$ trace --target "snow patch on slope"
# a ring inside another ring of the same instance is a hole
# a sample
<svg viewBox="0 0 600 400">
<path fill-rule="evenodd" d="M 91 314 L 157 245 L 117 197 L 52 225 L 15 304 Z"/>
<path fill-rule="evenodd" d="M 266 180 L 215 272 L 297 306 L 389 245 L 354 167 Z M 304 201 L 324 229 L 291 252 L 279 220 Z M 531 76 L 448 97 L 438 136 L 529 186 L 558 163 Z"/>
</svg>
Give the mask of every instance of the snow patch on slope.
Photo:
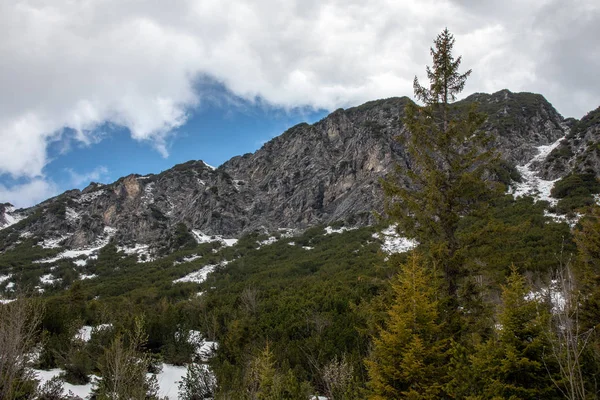
<svg viewBox="0 0 600 400">
<path fill-rule="evenodd" d="M 92 390 L 96 382 L 99 378 L 95 376 L 92 376 L 92 381 L 85 385 L 74 385 L 64 382 L 63 384 L 64 392 L 67 393 L 70 391 L 74 394 L 84 399 L 91 397 Z M 40 382 L 40 385 L 42 385 L 53 378 L 59 376 L 65 372 L 63 370 L 56 368 L 57 369 L 45 370 L 33 370 L 37 378 Z"/>
<path fill-rule="evenodd" d="M 81 215 L 75 210 L 69 207 L 66 207 L 65 213 L 67 221 L 74 223 L 80 220 L 81 219 Z"/>
<path fill-rule="evenodd" d="M 93 334 L 100 331 L 105 330 L 112 328 L 112 324 L 102 324 L 97 326 L 93 326 L 85 325 L 79 329 L 74 338 L 81 341 L 86 342 L 90 341 Z"/>
<path fill-rule="evenodd" d="M 528 163 L 522 166 L 516 166 L 521 175 L 523 181 L 520 183 L 515 183 L 511 190 L 515 198 L 526 196 L 532 196 L 538 201 L 548 201 L 551 205 L 555 205 L 559 201 L 551 196 L 551 190 L 558 179 L 550 181 L 539 178 L 537 172 L 532 168 L 535 164 L 543 160 L 556 148 L 565 137 L 562 137 L 550 145 L 543 145 L 537 147 L 538 152 L 536 156 L 531 159 Z"/>
<path fill-rule="evenodd" d="M 563 292 L 560 287 L 558 280 L 551 280 L 549 287 L 543 287 L 536 291 L 530 291 L 525 297 L 526 300 L 535 300 L 543 302 L 544 301 L 549 300 L 552 307 L 552 312 L 555 314 L 565 310 L 564 309 L 566 305 L 566 300 Z"/>
<path fill-rule="evenodd" d="M 41 244 L 41 247 L 45 249 L 51 249 L 61 247 L 60 243 L 65 240 L 69 238 L 72 234 L 68 234 L 55 238 L 51 238 L 43 240 Z"/>
<path fill-rule="evenodd" d="M 144 189 L 143 199 L 145 204 L 153 204 L 155 200 L 153 191 L 155 187 L 155 182 L 151 182 L 145 186 Z"/>
<path fill-rule="evenodd" d="M 383 241 L 381 248 L 384 252 L 388 254 L 401 253 L 409 251 L 415 248 L 419 244 L 415 240 L 409 239 L 398 234 L 397 229 L 395 225 L 392 225 L 384 230 L 378 233 L 372 234 L 373 238 L 378 239 Z"/>
<path fill-rule="evenodd" d="M 330 234 L 337 234 L 342 233 L 346 231 L 349 231 L 359 229 L 356 227 L 345 227 L 345 226 L 338 228 L 334 228 L 330 226 L 327 226 L 325 229 L 325 233 L 329 235 Z"/>
<path fill-rule="evenodd" d="M 10 206 L 12 207 L 6 207 L 4 215 L 5 220 L 4 224 L 0 226 L 0 230 L 3 229 L 7 228 L 17 223 L 26 218 L 26 216 L 21 214 L 15 213 L 14 212 L 14 207 Z"/>
<path fill-rule="evenodd" d="M 51 274 L 47 274 L 40 277 L 40 282 L 45 285 L 53 285 L 56 283 L 60 282 L 61 280 L 60 278 L 56 278 Z"/>
<path fill-rule="evenodd" d="M 202 231 L 198 230 L 193 230 L 191 231 L 196 241 L 200 244 L 207 243 L 218 242 L 226 246 L 231 246 L 235 245 L 238 241 L 238 239 L 226 239 L 219 235 L 205 235 Z"/>
<path fill-rule="evenodd" d="M 39 260 L 33 261 L 36 263 L 50 263 L 55 262 L 62 259 L 69 259 L 78 258 L 82 256 L 85 256 L 89 258 L 95 258 L 100 249 L 107 245 L 116 232 L 116 229 L 109 227 L 104 227 L 104 235 L 97 240 L 91 247 L 74 250 L 67 250 L 61 253 L 54 257 L 46 259 Z M 58 242 L 62 241 L 66 237 L 64 237 L 56 243 L 55 247 L 58 247 Z"/>
<path fill-rule="evenodd" d="M 149 245 L 143 244 L 136 244 L 132 247 L 122 246 L 117 246 L 117 251 L 122 252 L 128 255 L 137 255 L 138 262 L 149 262 L 155 259 L 151 254 Z"/>
<path fill-rule="evenodd" d="M 185 276 L 175 280 L 172 282 L 174 283 L 193 282 L 198 284 L 204 282 L 207 278 L 208 274 L 212 273 L 217 267 L 226 265 L 230 262 L 224 261 L 219 264 L 206 265 L 199 270 L 191 273 Z"/>
<path fill-rule="evenodd" d="M 94 200 L 106 192 L 103 189 L 92 192 L 83 194 L 78 198 L 74 200 L 76 202 L 80 204 L 90 202 Z"/>
<path fill-rule="evenodd" d="M 188 256 L 181 259 L 181 261 L 175 261 L 173 265 L 177 265 L 194 261 L 198 259 L 201 259 L 202 257 L 201 255 L 193 254 L 195 255 Z"/>
</svg>

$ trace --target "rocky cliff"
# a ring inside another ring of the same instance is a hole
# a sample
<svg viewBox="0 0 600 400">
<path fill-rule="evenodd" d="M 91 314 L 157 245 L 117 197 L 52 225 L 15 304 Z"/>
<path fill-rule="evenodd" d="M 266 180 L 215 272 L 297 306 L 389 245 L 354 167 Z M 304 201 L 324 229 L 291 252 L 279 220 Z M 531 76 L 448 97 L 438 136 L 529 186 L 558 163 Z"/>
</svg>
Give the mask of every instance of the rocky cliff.
<svg viewBox="0 0 600 400">
<path fill-rule="evenodd" d="M 130 175 L 107 185 L 92 183 L 84 191 L 72 190 L 29 209 L 17 211 L 19 218 L 26 218 L 4 230 L 4 237 L 31 237 L 40 240 L 53 238 L 65 246 L 73 248 L 88 246 L 109 233 L 122 245 L 141 243 L 161 247 L 169 243 L 178 224 L 211 235 L 236 236 L 254 230 L 274 230 L 280 228 L 305 228 L 314 224 L 345 220 L 353 224 L 366 224 L 373 221 L 372 211 L 381 211 L 383 203 L 379 180 L 391 172 L 396 164 L 405 169 L 410 164 L 404 149 L 394 137 L 408 134 L 403 128 L 402 121 L 405 105 L 412 100 L 405 97 L 374 101 L 346 110 L 340 109 L 313 125 L 299 124 L 267 143 L 255 153 L 234 157 L 215 170 L 201 161 L 192 161 L 178 165 L 157 175 Z M 507 161 L 519 165 L 524 164 L 535 155 L 537 146 L 550 144 L 569 132 L 569 123 L 540 95 L 503 91 L 492 94 L 475 94 L 457 103 L 458 107 L 479 103 L 480 110 L 490 115 L 484 127 L 495 137 L 495 145 Z M 4 211 L 0 209 L 0 227 L 3 220 Z"/>
<path fill-rule="evenodd" d="M 547 179 L 555 179 L 563 176 L 567 173 L 572 171 L 579 173 L 592 172 L 600 179 L 600 107 L 584 116 L 580 121 L 570 119 L 565 122 L 570 127 L 570 131 L 560 145 L 551 152 L 540 167 L 541 174 Z"/>
</svg>

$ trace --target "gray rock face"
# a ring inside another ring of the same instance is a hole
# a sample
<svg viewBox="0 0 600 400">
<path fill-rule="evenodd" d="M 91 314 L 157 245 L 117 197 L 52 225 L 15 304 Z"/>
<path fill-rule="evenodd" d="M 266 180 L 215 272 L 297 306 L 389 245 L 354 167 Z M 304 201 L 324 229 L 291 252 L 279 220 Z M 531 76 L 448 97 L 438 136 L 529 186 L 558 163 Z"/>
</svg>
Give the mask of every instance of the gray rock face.
<svg viewBox="0 0 600 400">
<path fill-rule="evenodd" d="M 478 102 L 478 111 L 488 114 L 488 119 L 483 128 L 492 133 L 495 140 L 494 146 L 499 149 L 506 160 L 518 165 L 524 165 L 536 155 L 535 146 L 551 144 L 566 134 L 568 128 L 564 123 L 564 119 L 542 95 L 529 93 L 513 93 L 507 90 L 503 90 L 492 94 L 475 93 L 457 104 Z"/>
<path fill-rule="evenodd" d="M 12 204 L 8 203 L 4 203 L 0 204 L 0 228 L 2 228 L 8 225 L 10 217 L 9 214 L 13 207 Z"/>
<path fill-rule="evenodd" d="M 549 154 L 545 161 L 540 167 L 540 172 L 545 179 L 557 179 L 571 172 L 583 173 L 584 172 L 591 172 L 596 174 L 596 177 L 600 178 L 600 107 L 584 116 L 580 121 L 572 120 L 565 121 L 571 131 L 555 150 Z"/>
<path fill-rule="evenodd" d="M 373 222 L 373 211 L 383 210 L 383 197 L 379 181 L 396 167 L 408 168 L 410 162 L 401 144 L 393 138 L 407 134 L 401 122 L 406 104 L 412 100 L 405 97 L 374 101 L 348 110 L 338 110 L 313 125 L 299 124 L 270 141 L 254 153 L 232 158 L 215 170 L 200 161 L 189 161 L 156 175 L 130 175 L 107 185 L 93 183 L 82 191 L 72 190 L 24 211 L 28 216 L 25 229 L 36 237 L 65 237 L 64 246 L 81 247 L 93 243 L 108 227 L 116 229 L 115 238 L 120 245 L 139 243 L 160 247 L 168 243 L 178 223 L 205 233 L 235 237 L 252 230 L 273 230 L 279 228 L 304 228 L 317 224 L 345 220 L 352 224 L 367 224 Z M 535 147 L 552 142 L 565 135 L 567 128 L 560 114 L 540 95 L 502 91 L 491 95 L 476 94 L 458 103 L 459 108 L 479 101 L 481 110 L 490 115 L 484 128 L 493 133 L 499 151 L 510 162 L 523 164 L 535 154 Z"/>
</svg>

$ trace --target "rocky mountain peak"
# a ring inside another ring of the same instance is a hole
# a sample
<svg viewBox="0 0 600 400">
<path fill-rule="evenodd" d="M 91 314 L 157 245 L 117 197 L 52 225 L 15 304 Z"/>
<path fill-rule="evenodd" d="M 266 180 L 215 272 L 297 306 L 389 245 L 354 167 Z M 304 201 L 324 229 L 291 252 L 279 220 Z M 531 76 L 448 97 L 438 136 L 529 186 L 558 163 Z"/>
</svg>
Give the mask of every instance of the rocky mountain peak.
<svg viewBox="0 0 600 400">
<path fill-rule="evenodd" d="M 356 107 L 337 110 L 315 124 L 299 124 L 266 143 L 256 152 L 234 157 L 216 169 L 200 161 L 189 161 L 157 174 L 143 176 L 132 174 L 106 185 L 92 183 L 83 190 L 70 191 L 22 212 L 27 219 L 21 228 L 34 238 L 64 238 L 62 244 L 68 247 L 89 246 L 101 239 L 106 240 L 106 231 L 120 244 L 139 244 L 159 248 L 168 246 L 181 224 L 202 234 L 236 237 L 245 232 L 271 230 L 282 228 L 303 229 L 318 224 L 344 220 L 351 224 L 362 225 L 374 222 L 373 211 L 383 210 L 383 196 L 379 181 L 398 166 L 409 169 L 410 161 L 402 145 L 394 138 L 408 134 L 402 123 L 405 108 L 411 101 L 407 96 L 372 101 Z M 489 116 L 484 128 L 493 134 L 496 146 L 507 161 L 516 164 L 525 164 L 536 154 L 538 146 L 550 144 L 568 132 L 568 124 L 541 95 L 503 91 L 492 94 L 477 93 L 456 103 L 455 107 L 467 107 L 477 101 L 480 110 Z"/>
<path fill-rule="evenodd" d="M 536 155 L 536 145 L 549 145 L 566 134 L 567 128 L 564 123 L 564 119 L 548 101 L 542 95 L 527 92 L 517 93 L 505 89 L 492 94 L 476 93 L 457 103 L 459 105 L 477 103 L 479 111 L 489 115 L 484 128 L 492 133 L 495 139 L 494 145 L 501 150 L 502 154 L 505 159 L 518 165 L 524 165 Z"/>
</svg>

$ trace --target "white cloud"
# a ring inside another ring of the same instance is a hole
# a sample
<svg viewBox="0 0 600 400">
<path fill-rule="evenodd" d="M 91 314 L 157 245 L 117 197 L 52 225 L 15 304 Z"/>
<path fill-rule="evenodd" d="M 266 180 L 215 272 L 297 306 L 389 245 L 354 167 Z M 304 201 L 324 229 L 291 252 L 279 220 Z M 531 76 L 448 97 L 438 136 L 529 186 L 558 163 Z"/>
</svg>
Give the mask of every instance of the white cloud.
<svg viewBox="0 0 600 400">
<path fill-rule="evenodd" d="M 150 141 L 163 156 L 167 155 L 167 140 L 173 129 L 185 124 L 190 110 L 202 102 L 204 94 L 193 85 L 204 76 L 222 83 L 233 94 L 250 100 L 258 98 L 283 107 L 310 106 L 332 109 L 382 97 L 412 94 L 412 76 L 423 77 L 432 38 L 446 26 L 457 36 L 457 53 L 464 55 L 464 67 L 475 70 L 465 92 L 508 89 L 540 92 L 548 97 L 561 113 L 578 117 L 600 104 L 600 81 L 596 76 L 600 63 L 597 40 L 600 35 L 600 6 L 596 0 L 576 0 L 569 2 L 554 0 L 372 0 L 235 0 L 175 0 L 164 2 L 145 0 L 52 0 L 3 0 L 0 4 L 0 114 L 0 173 L 20 177 L 38 178 L 48 161 L 47 148 L 50 141 L 65 140 L 64 127 L 76 130 L 75 140 L 85 143 L 97 142 L 96 128 L 107 122 L 128 127 L 134 139 Z"/>
<path fill-rule="evenodd" d="M 58 194 L 59 190 L 55 184 L 46 180 L 40 178 L 36 178 L 26 183 L 12 186 L 10 188 L 0 184 L 0 203 L 9 202 L 18 208 L 31 206 Z"/>
<path fill-rule="evenodd" d="M 70 185 L 75 187 L 86 186 L 92 182 L 99 182 L 103 180 L 108 177 L 108 169 L 104 166 L 99 166 L 91 171 L 84 173 L 79 173 L 68 167 L 66 170 L 70 177 Z"/>
</svg>

